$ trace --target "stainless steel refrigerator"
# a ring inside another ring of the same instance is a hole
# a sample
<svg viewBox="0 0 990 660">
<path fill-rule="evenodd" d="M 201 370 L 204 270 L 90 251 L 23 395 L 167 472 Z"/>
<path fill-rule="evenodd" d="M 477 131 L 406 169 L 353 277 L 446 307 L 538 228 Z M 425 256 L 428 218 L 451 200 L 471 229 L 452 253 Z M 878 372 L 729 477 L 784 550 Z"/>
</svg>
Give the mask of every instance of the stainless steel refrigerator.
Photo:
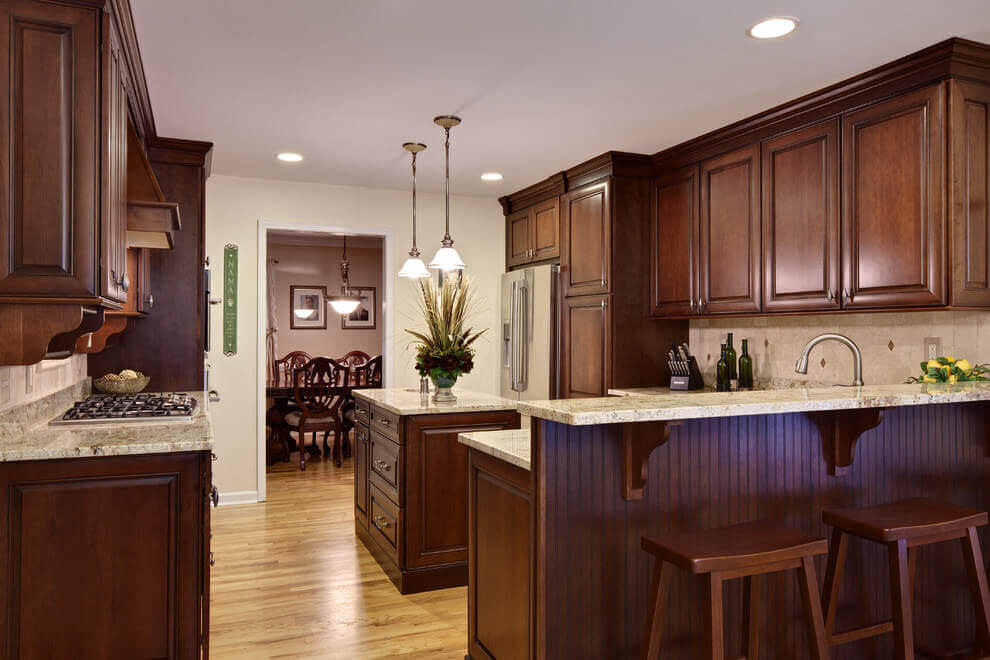
<svg viewBox="0 0 990 660">
<path fill-rule="evenodd" d="M 501 396 L 519 400 L 536 400 L 556 398 L 559 387 L 558 357 L 559 353 L 559 266 L 555 264 L 525 268 L 505 273 L 502 278 L 501 316 L 502 325 Z"/>
</svg>

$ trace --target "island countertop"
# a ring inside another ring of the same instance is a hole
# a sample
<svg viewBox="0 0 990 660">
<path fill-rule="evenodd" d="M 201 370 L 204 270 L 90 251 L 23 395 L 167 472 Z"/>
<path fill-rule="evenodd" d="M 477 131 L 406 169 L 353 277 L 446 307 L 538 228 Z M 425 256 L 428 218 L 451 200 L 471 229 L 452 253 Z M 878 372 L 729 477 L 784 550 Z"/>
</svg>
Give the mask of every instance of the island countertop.
<svg viewBox="0 0 990 660">
<path fill-rule="evenodd" d="M 792 389 L 733 392 L 683 392 L 663 394 L 639 394 L 631 391 L 622 396 L 596 398 L 518 402 L 517 409 L 520 414 L 576 426 L 634 422 L 661 421 L 802 412 L 857 409 L 983 401 L 990 401 L 990 382 L 971 382 L 948 384 L 905 384 L 805 389 Z"/>
<path fill-rule="evenodd" d="M 506 430 L 484 431 L 477 431 L 459 434 L 458 439 L 460 443 L 529 471 L 531 467 L 531 436 L 530 429 L 508 429 Z"/>
<path fill-rule="evenodd" d="M 452 391 L 458 400 L 448 403 L 437 403 L 433 401 L 432 394 L 425 400 L 421 398 L 418 389 L 404 388 L 378 388 L 376 389 L 353 390 L 355 396 L 401 416 L 500 411 L 515 410 L 518 402 L 493 395 L 458 389 Z"/>
<path fill-rule="evenodd" d="M 189 392 L 199 403 L 193 418 L 187 421 L 128 422 L 61 426 L 48 426 L 50 420 L 70 407 L 73 401 L 84 397 L 88 392 L 88 386 L 67 388 L 44 399 L 0 414 L 0 462 L 7 462 L 107 456 L 138 455 L 201 451 L 213 451 L 213 433 L 209 413 L 205 410 L 206 392 Z"/>
</svg>

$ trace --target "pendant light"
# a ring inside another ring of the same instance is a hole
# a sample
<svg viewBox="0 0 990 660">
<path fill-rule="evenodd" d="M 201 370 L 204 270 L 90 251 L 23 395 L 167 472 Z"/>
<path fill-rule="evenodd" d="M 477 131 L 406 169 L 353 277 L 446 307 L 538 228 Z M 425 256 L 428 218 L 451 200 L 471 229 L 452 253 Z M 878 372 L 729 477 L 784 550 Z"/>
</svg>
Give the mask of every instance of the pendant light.
<svg viewBox="0 0 990 660">
<path fill-rule="evenodd" d="M 412 247 L 409 256 L 397 276 L 412 279 L 430 278 L 430 273 L 420 257 L 420 253 L 416 245 L 416 159 L 419 152 L 427 148 L 425 144 L 412 142 L 407 142 L 401 146 L 412 154 Z"/>
<path fill-rule="evenodd" d="M 336 313 L 343 315 L 349 314 L 356 310 L 361 302 L 360 298 L 356 296 L 351 292 L 349 284 L 349 260 L 347 259 L 346 244 L 346 234 L 343 238 L 343 252 L 340 264 L 341 275 L 343 283 L 341 295 L 328 296 L 327 300 Z"/>
<path fill-rule="evenodd" d="M 450 236 L 449 207 L 449 141 L 450 129 L 460 124 L 462 119 L 453 115 L 442 115 L 434 118 L 434 123 L 444 128 L 445 132 L 445 234 L 442 241 L 442 245 L 428 266 L 447 272 L 466 268 L 458 253 L 453 247 L 453 241 Z"/>
</svg>

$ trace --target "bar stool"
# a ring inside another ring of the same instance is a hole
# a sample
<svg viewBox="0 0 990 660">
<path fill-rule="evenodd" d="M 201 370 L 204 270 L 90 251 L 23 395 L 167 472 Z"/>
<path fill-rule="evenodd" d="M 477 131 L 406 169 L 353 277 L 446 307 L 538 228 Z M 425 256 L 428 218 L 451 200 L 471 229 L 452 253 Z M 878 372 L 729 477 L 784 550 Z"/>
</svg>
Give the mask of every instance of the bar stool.
<svg viewBox="0 0 990 660">
<path fill-rule="evenodd" d="M 823 514 L 823 522 L 833 528 L 823 594 L 826 632 L 830 645 L 834 646 L 892 632 L 895 636 L 896 657 L 901 660 L 914 659 L 912 600 L 917 547 L 960 538 L 977 616 L 978 646 L 985 646 L 990 638 L 990 598 L 977 530 L 989 521 L 986 512 L 916 497 L 866 508 L 826 510 Z M 848 534 L 887 545 L 890 570 L 893 619 L 833 635 L 836 610 L 847 548 Z"/>
<path fill-rule="evenodd" d="M 706 577 L 706 590 L 708 634 L 705 641 L 708 655 L 712 660 L 724 660 L 723 615 L 723 581 L 744 577 L 744 658 L 755 660 L 758 654 L 758 635 L 761 600 L 760 576 L 767 573 L 796 569 L 799 575 L 811 655 L 814 660 L 827 660 L 828 654 L 813 557 L 827 553 L 827 540 L 807 535 L 801 531 L 769 521 L 758 521 L 697 532 L 672 533 L 659 537 L 643 537 L 641 547 L 655 557 L 651 602 L 646 627 L 642 658 L 649 660 L 658 658 L 668 591 L 674 566 Z"/>
</svg>

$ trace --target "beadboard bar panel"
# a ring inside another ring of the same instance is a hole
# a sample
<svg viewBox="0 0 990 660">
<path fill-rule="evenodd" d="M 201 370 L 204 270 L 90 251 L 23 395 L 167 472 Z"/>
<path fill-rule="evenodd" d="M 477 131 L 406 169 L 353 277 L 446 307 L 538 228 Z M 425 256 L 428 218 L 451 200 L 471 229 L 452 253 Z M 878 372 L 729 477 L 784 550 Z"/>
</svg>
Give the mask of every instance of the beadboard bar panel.
<svg viewBox="0 0 990 660">
<path fill-rule="evenodd" d="M 990 460 L 985 457 L 990 408 L 985 402 L 889 408 L 881 425 L 860 437 L 856 461 L 844 476 L 828 477 L 822 454 L 821 437 L 813 423 L 801 413 L 690 420 L 670 430 L 670 441 L 652 453 L 643 500 L 627 501 L 622 498 L 622 425 L 574 426 L 534 419 L 533 478 L 538 500 L 534 508 L 537 576 L 537 658 L 639 658 L 652 566 L 639 544 L 642 536 L 683 529 L 700 529 L 764 518 L 775 519 L 824 537 L 829 531 L 820 520 L 823 508 L 867 505 L 916 495 L 987 509 Z M 919 553 L 915 603 L 916 639 L 930 646 L 954 650 L 972 643 L 974 620 L 959 543 L 951 542 L 925 548 Z M 885 548 L 852 538 L 835 631 L 890 618 L 887 558 Z M 760 658 L 808 658 L 798 583 L 793 572 L 766 575 Z M 703 622 L 700 579 L 675 571 L 661 657 L 666 660 L 699 658 Z M 741 581 L 731 581 L 726 588 L 726 657 L 737 657 L 741 648 Z M 890 635 L 835 648 L 832 657 L 838 660 L 893 657 Z M 825 573 L 823 556 L 816 563 L 819 581 Z"/>
</svg>

